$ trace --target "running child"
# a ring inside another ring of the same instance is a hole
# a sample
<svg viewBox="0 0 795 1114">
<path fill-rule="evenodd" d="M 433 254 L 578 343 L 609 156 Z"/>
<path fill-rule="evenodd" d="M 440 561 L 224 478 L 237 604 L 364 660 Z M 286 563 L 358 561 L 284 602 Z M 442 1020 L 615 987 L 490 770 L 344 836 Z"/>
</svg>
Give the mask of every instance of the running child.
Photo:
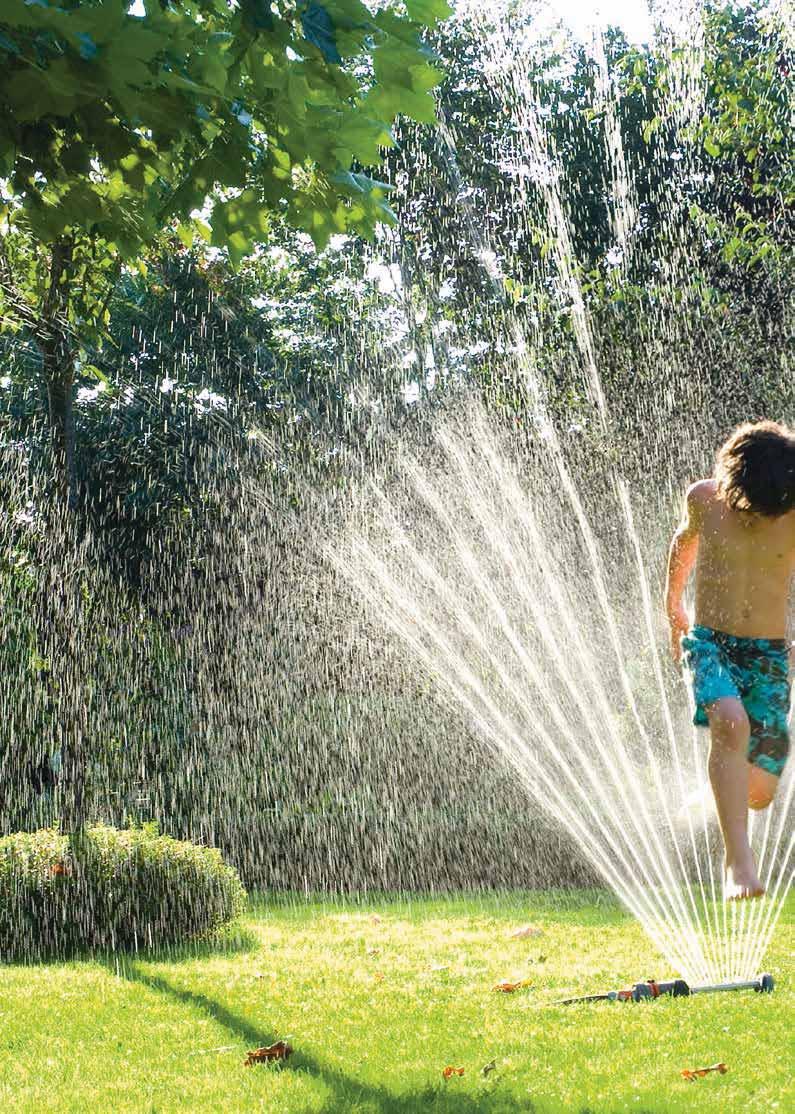
<svg viewBox="0 0 795 1114">
<path fill-rule="evenodd" d="M 683 659 L 692 681 L 696 710 L 694 724 L 710 727 L 709 775 L 725 846 L 725 897 L 730 900 L 757 897 L 764 893 L 747 835 L 748 808 L 763 809 L 773 800 L 789 751 L 788 720 L 790 692 L 787 631 L 790 585 L 795 564 L 795 433 L 775 422 L 765 421 L 740 425 L 718 451 L 714 477 L 696 482 L 687 490 L 684 516 L 671 541 L 665 599 L 674 661 Z M 684 588 L 695 565 L 695 622 L 692 626 L 682 602 Z"/>
</svg>

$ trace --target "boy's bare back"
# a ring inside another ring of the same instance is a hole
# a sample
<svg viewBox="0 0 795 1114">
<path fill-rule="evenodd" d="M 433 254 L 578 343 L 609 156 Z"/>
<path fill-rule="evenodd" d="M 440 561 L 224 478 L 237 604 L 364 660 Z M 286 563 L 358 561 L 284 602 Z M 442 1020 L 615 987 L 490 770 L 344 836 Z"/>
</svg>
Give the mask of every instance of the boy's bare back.
<svg viewBox="0 0 795 1114">
<path fill-rule="evenodd" d="M 775 517 L 734 510 L 718 495 L 716 479 L 706 479 L 693 484 L 687 494 L 687 518 L 683 526 L 698 543 L 695 590 L 695 620 L 698 624 L 741 637 L 756 638 L 785 638 L 786 634 L 790 585 L 795 565 L 795 511 Z"/>
</svg>

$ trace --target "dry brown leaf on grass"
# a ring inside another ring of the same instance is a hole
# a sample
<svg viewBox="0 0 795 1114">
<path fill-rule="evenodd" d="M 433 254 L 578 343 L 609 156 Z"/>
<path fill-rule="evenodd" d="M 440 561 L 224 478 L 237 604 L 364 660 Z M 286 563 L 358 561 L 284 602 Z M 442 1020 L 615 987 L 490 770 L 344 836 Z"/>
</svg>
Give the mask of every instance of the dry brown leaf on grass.
<svg viewBox="0 0 795 1114">
<path fill-rule="evenodd" d="M 681 1072 L 682 1077 L 688 1081 L 695 1082 L 697 1078 L 701 1078 L 712 1072 L 716 1072 L 720 1074 L 724 1074 L 729 1070 L 725 1063 L 721 1062 L 707 1067 L 691 1069 L 683 1069 Z"/>
<path fill-rule="evenodd" d="M 376 957 L 380 955 L 380 948 L 373 947 L 368 949 L 366 954 L 370 957 Z"/>
<path fill-rule="evenodd" d="M 251 1066 L 258 1063 L 286 1060 L 292 1054 L 293 1050 L 292 1046 L 284 1040 L 280 1040 L 269 1046 L 260 1047 L 254 1050 L 248 1051 L 244 1064 L 246 1066 Z"/>
<path fill-rule="evenodd" d="M 494 986 L 493 989 L 503 993 L 512 993 L 520 989 L 532 986 L 532 980 L 528 979 L 515 981 L 503 980 Z"/>
<path fill-rule="evenodd" d="M 447 1080 L 453 1076 L 461 1076 L 464 1074 L 465 1068 L 448 1065 L 442 1071 L 443 1078 Z"/>
<path fill-rule="evenodd" d="M 371 914 L 370 918 L 370 922 L 374 924 L 378 924 L 382 923 L 382 918 L 377 914 Z"/>
<path fill-rule="evenodd" d="M 533 938 L 542 936 L 544 934 L 542 929 L 539 926 L 525 925 L 513 931 L 508 935 L 513 939 L 524 938 Z"/>
</svg>

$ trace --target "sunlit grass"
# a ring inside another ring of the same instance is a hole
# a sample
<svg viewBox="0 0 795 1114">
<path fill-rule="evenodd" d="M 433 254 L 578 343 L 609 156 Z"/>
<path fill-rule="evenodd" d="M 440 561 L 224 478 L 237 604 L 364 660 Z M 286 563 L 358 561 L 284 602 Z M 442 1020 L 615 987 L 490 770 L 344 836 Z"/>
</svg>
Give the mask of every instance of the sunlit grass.
<svg viewBox="0 0 795 1114">
<path fill-rule="evenodd" d="M 0 1108 L 4 1111 L 272 1111 L 276 1112 L 485 1111 L 671 1111 L 784 1110 L 793 1109 L 791 1016 L 795 901 L 788 902 L 765 965 L 778 979 L 773 996 L 743 993 L 634 1005 L 554 1006 L 556 998 L 668 975 L 638 927 L 604 895 L 511 895 L 504 897 L 399 900 L 374 898 L 360 904 L 259 898 L 252 906 L 240 933 L 220 947 L 177 956 L 4 968 L 0 1005 Z M 287 1037 L 296 1050 L 286 1065 L 243 1067 L 246 1050 Z M 724 1060 L 730 1070 L 688 1084 L 680 1071 Z M 513 977 L 533 979 L 532 986 L 507 996 L 493 991 L 495 982 Z M 509 932 L 527 922 L 543 929 L 538 937 L 512 939 Z M 465 1068 L 464 1076 L 442 1079 L 447 1064 Z M 496 1068 L 483 1077 L 481 1068 L 493 1060 Z"/>
</svg>

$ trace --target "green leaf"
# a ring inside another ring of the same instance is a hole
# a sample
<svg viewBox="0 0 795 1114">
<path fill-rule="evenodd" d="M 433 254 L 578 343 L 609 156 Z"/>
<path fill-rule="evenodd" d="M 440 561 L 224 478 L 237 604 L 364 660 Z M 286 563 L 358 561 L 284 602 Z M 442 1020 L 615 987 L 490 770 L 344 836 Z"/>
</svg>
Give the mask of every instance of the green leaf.
<svg viewBox="0 0 795 1114">
<path fill-rule="evenodd" d="M 406 0 L 406 8 L 410 19 L 432 27 L 436 22 L 448 18 L 453 12 L 452 7 L 444 0 Z"/>
<path fill-rule="evenodd" d="M 724 245 L 722 253 L 723 257 L 726 262 L 731 262 L 741 245 L 741 241 L 738 237 L 734 237 Z"/>
<path fill-rule="evenodd" d="M 712 136 L 706 136 L 704 140 L 704 148 L 709 155 L 715 158 L 719 157 L 721 153 L 721 147 Z"/>
<path fill-rule="evenodd" d="M 92 38 L 90 34 L 83 32 L 78 32 L 75 36 L 78 46 L 80 57 L 86 60 L 91 60 L 97 55 L 98 49 L 97 45 Z"/>
<path fill-rule="evenodd" d="M 334 24 L 328 12 L 321 4 L 311 3 L 302 15 L 302 28 L 305 39 L 318 48 L 327 62 L 338 64 L 342 62 L 336 43 L 334 35 Z"/>
<path fill-rule="evenodd" d="M 0 49 L 7 53 L 17 55 L 20 53 L 20 49 L 16 42 L 4 34 L 0 32 Z"/>
<path fill-rule="evenodd" d="M 362 102 L 369 114 L 391 121 L 400 115 L 405 115 L 420 123 L 436 124 L 436 104 L 433 96 L 430 92 L 416 93 L 412 90 L 401 87 L 391 88 L 378 85 Z"/>
<path fill-rule="evenodd" d="M 10 177 L 13 172 L 16 160 L 16 150 L 13 145 L 5 146 L 0 146 L 0 178 L 5 178 Z"/>
<path fill-rule="evenodd" d="M 655 116 L 644 124 L 642 135 L 643 139 L 646 144 L 650 143 L 652 137 L 659 128 L 662 119 L 658 116 Z"/>
<path fill-rule="evenodd" d="M 270 227 L 270 213 L 262 204 L 257 191 L 247 188 L 236 198 L 215 203 L 211 218 L 212 234 L 211 241 L 214 246 L 228 248 L 232 262 L 236 265 L 251 251 L 255 243 L 261 241 L 266 237 Z"/>
<path fill-rule="evenodd" d="M 773 243 L 769 241 L 765 241 L 761 246 L 753 255 L 750 259 L 748 263 L 749 268 L 754 266 L 765 258 L 773 249 Z"/>
<path fill-rule="evenodd" d="M 394 188 L 391 184 L 380 181 L 363 174 L 346 171 L 341 171 L 331 175 L 330 181 L 339 186 L 346 192 L 354 196 L 370 194 L 374 191 L 389 192 Z"/>
<path fill-rule="evenodd" d="M 109 386 L 109 378 L 100 368 L 93 364 L 87 364 L 89 363 L 80 365 L 80 372 L 84 374 L 92 375 L 99 381 Z"/>
<path fill-rule="evenodd" d="M 344 118 L 334 139 L 334 150 L 341 164 L 347 165 L 355 160 L 365 166 L 373 165 L 379 161 L 381 147 L 394 146 L 394 137 L 381 121 L 366 116 L 360 111 L 353 111 Z"/>
<path fill-rule="evenodd" d="M 241 9 L 243 17 L 243 22 L 246 29 L 256 34 L 262 31 L 272 31 L 274 27 L 274 19 L 269 0 L 241 0 Z"/>
<path fill-rule="evenodd" d="M 193 245 L 194 239 L 194 229 L 188 224 L 181 223 L 177 225 L 176 232 L 178 237 L 185 247 L 189 248 Z"/>
</svg>

